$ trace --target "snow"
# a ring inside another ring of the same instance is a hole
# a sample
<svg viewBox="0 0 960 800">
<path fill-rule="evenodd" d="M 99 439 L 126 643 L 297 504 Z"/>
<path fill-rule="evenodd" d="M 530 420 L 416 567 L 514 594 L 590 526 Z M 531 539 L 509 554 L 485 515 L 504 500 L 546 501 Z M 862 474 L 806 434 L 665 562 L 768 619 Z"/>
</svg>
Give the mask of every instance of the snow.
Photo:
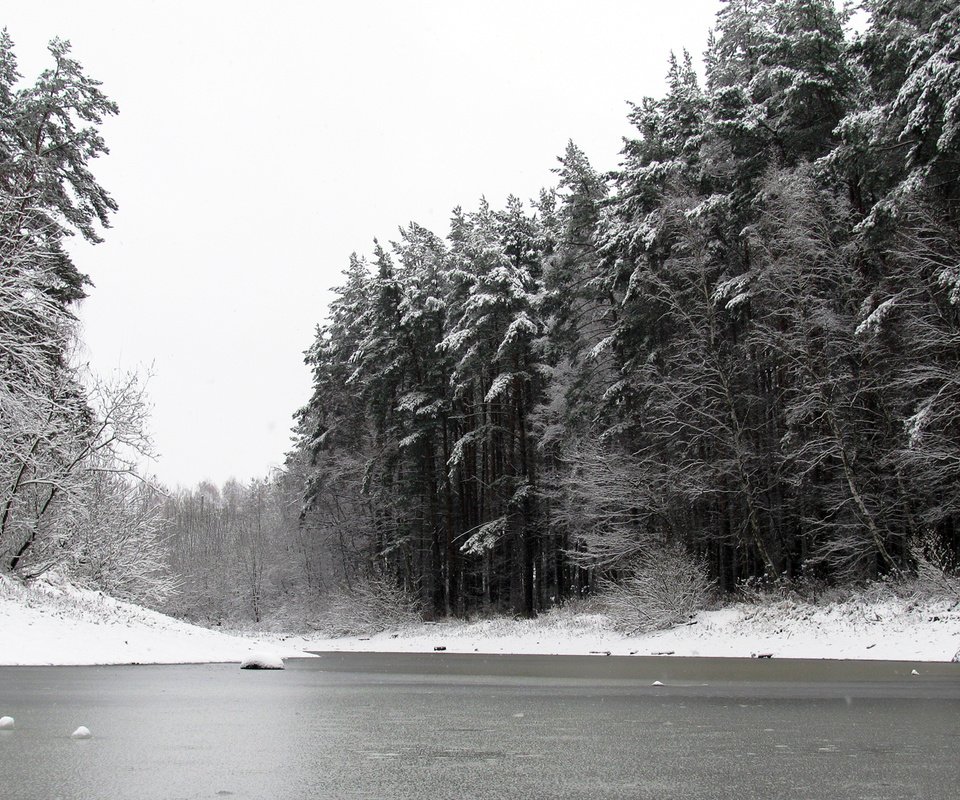
<svg viewBox="0 0 960 800">
<path fill-rule="evenodd" d="M 285 668 L 282 657 L 273 652 L 261 651 L 250 655 L 243 660 L 240 665 L 241 669 L 281 670 Z"/>
<path fill-rule="evenodd" d="M 313 640 L 307 649 L 329 651 L 429 652 L 442 645 L 451 653 L 504 653 L 689 656 L 714 657 L 749 657 L 762 655 L 779 658 L 951 661 L 960 649 L 960 604 L 955 600 L 908 601 L 893 596 L 880 600 L 862 600 L 820 605 L 789 600 L 734 604 L 698 614 L 691 623 L 660 632 L 627 636 L 615 632 L 604 614 L 551 612 L 535 620 L 498 619 L 472 622 L 449 622 L 405 628 L 371 636 Z"/>
<path fill-rule="evenodd" d="M 162 614 L 105 596 L 98 592 L 75 588 L 53 576 L 26 587 L 0 574 L 0 665 L 81 665 L 100 664 L 238 662 L 255 652 L 267 649 L 282 658 L 309 656 L 278 637 L 241 637 L 210 630 L 171 618 Z"/>
<path fill-rule="evenodd" d="M 71 738 L 76 739 L 89 739 L 92 735 L 90 731 L 86 726 L 80 726 L 71 734 Z"/>
<path fill-rule="evenodd" d="M 8 716 L 0 717 L 0 730 L 8 730 L 13 729 L 15 725 L 15 721 L 13 717 Z"/>
<path fill-rule="evenodd" d="M 607 615 L 573 605 L 546 613 L 534 621 L 505 618 L 416 624 L 373 635 L 338 638 L 297 635 L 232 635 L 196 626 L 53 579 L 26 587 L 0 575 L 0 665 L 241 662 L 254 657 L 279 660 L 309 656 L 305 650 L 328 651 L 485 653 L 744 657 L 768 653 L 774 658 L 805 658 L 949 661 L 960 651 L 960 603 L 957 599 L 909 600 L 894 595 L 820 604 L 785 599 L 738 603 L 701 613 L 689 624 L 649 634 L 621 635 L 615 631 Z"/>
</svg>

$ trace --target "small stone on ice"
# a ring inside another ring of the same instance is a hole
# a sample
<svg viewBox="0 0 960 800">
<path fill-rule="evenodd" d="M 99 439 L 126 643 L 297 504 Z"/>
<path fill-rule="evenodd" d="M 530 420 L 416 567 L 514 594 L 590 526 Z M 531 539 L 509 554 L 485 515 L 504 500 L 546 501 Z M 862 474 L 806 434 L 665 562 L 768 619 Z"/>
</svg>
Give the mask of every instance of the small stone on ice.
<svg viewBox="0 0 960 800">
<path fill-rule="evenodd" d="M 284 665 L 283 660 L 280 656 L 273 653 L 265 652 L 256 652 L 251 654 L 241 662 L 240 667 L 242 669 L 284 670 Z"/>
<path fill-rule="evenodd" d="M 92 735 L 88 728 L 84 726 L 80 726 L 71 734 L 71 738 L 76 739 L 86 739 L 91 738 Z"/>
<path fill-rule="evenodd" d="M 8 730 L 14 728 L 14 718 L 9 716 L 0 717 L 0 730 Z"/>
</svg>

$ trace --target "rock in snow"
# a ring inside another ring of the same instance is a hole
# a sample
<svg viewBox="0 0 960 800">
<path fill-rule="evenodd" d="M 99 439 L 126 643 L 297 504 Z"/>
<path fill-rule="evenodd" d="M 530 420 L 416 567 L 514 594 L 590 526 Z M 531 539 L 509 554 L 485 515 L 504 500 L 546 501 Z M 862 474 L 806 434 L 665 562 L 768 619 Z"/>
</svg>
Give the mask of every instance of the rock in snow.
<svg viewBox="0 0 960 800">
<path fill-rule="evenodd" d="M 284 669 L 283 659 L 274 653 L 262 651 L 251 654 L 241 662 L 240 669 L 253 669 L 280 670 Z"/>
<path fill-rule="evenodd" d="M 6 730 L 13 729 L 15 721 L 13 717 L 8 716 L 0 717 L 0 730 Z"/>
<path fill-rule="evenodd" d="M 76 739 L 89 739 L 92 735 L 89 729 L 84 726 L 80 726 L 71 734 L 71 738 Z"/>
</svg>

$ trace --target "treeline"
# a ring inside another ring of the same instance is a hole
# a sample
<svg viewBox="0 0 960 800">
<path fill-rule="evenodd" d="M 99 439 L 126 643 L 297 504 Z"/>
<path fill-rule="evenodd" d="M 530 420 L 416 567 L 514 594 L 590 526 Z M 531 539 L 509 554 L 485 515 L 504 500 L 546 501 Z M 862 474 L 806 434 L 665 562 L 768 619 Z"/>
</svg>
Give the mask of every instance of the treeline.
<svg viewBox="0 0 960 800">
<path fill-rule="evenodd" d="M 573 143 L 558 161 L 556 185 L 533 201 L 455 210 L 445 237 L 412 223 L 366 257 L 355 256 L 307 355 L 315 390 L 296 420 L 297 444 L 283 472 L 249 483 L 163 494 L 137 477 L 137 465 L 150 451 L 142 383 L 134 377 L 99 382 L 77 365 L 74 308 L 89 286 L 63 246 L 70 234 L 96 242 L 117 206 L 90 169 L 106 148 L 98 126 L 118 109 L 56 39 L 50 46 L 52 65 L 32 83 L 23 84 L 8 35 L 0 34 L 0 568 L 31 579 L 55 567 L 122 597 L 168 603 L 168 608 L 200 619 L 257 619 L 346 590 L 370 597 L 395 587 L 436 615 L 495 608 L 528 614 L 685 553 L 725 590 L 752 579 L 855 580 L 912 571 L 922 558 L 956 569 L 960 542 L 960 7 L 944 0 L 870 0 L 865 31 L 851 38 L 832 0 L 732 0 L 723 4 L 707 48 L 702 81 L 686 54 L 668 64 L 666 94 L 632 106 L 633 135 L 614 174 L 599 174 Z"/>
<path fill-rule="evenodd" d="M 30 580 L 56 567 L 70 577 L 97 586 L 116 596 L 157 602 L 173 588 L 161 535 L 160 492 L 136 477 L 136 463 L 152 450 L 145 428 L 147 409 L 142 381 L 135 375 L 104 381 L 90 374 L 76 359 L 77 326 L 72 307 L 84 297 L 90 281 L 76 267 L 64 246 L 68 237 L 77 234 L 96 244 L 117 204 L 91 173 L 91 162 L 108 150 L 98 130 L 104 118 L 117 113 L 117 107 L 71 56 L 69 42 L 54 40 L 49 44 L 50 66 L 31 83 L 23 83 L 9 34 L 0 31 L 0 572 L 12 572 Z"/>
<path fill-rule="evenodd" d="M 301 499 L 294 482 L 281 472 L 244 484 L 232 479 L 220 487 L 206 481 L 191 489 L 180 489 L 168 493 L 161 508 L 170 569 L 178 581 L 178 591 L 162 605 L 163 611 L 209 624 L 259 622 L 284 616 L 298 626 L 316 609 L 315 600 L 324 588 L 314 580 L 312 550 L 299 523 Z"/>
<path fill-rule="evenodd" d="M 870 0 L 867 29 L 851 39 L 832 0 L 728 0 L 719 13 L 707 49 L 702 83 L 686 54 L 669 62 L 666 94 L 632 106 L 635 137 L 625 142 L 619 171 L 599 175 L 573 143 L 560 158 L 556 186 L 528 205 L 511 196 L 503 208 L 456 209 L 445 238 L 410 223 L 393 243 L 376 243 L 370 258 L 354 256 L 307 357 L 315 389 L 299 420 L 288 480 L 304 485 L 301 531 L 313 556 L 315 586 L 383 576 L 420 595 L 427 608 L 441 615 L 485 607 L 531 614 L 679 544 L 704 561 L 723 589 L 746 579 L 808 576 L 844 581 L 911 570 L 924 547 L 955 560 L 960 547 L 960 217 L 960 8 L 951 0 Z"/>
</svg>

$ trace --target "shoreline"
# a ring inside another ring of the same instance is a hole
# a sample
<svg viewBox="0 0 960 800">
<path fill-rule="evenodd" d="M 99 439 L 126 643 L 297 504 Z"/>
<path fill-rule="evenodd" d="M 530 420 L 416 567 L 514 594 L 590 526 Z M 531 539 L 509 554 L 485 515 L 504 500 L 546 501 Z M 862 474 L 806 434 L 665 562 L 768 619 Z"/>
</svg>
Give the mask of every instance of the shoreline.
<svg viewBox="0 0 960 800">
<path fill-rule="evenodd" d="M 915 663 L 960 661 L 960 600 L 954 598 L 917 600 L 892 596 L 866 597 L 826 604 L 779 599 L 735 603 L 700 613 L 688 623 L 675 628 L 630 636 L 615 632 L 608 616 L 577 606 L 555 609 L 529 621 L 500 618 L 415 624 L 378 633 L 331 638 L 314 633 L 291 634 L 265 630 L 215 631 L 168 617 L 163 614 L 58 581 L 40 582 L 28 588 L 0 575 L 0 666 L 237 663 L 256 651 L 269 651 L 283 658 L 315 658 L 308 651 L 334 653 L 442 653 L 453 654 L 660 657 L 667 662 L 684 658 L 803 659 L 814 661 L 881 661 Z"/>
<path fill-rule="evenodd" d="M 309 639 L 310 649 L 340 652 L 434 652 L 437 647 L 445 648 L 442 652 L 457 653 L 744 658 L 767 656 L 778 659 L 933 662 L 950 662 L 960 656 L 960 603 L 950 600 L 909 601 L 890 597 L 877 600 L 860 600 L 820 605 L 784 600 L 732 604 L 713 610 L 700 612 L 692 622 L 670 629 L 626 636 L 614 632 L 603 614 L 570 614 L 549 612 L 536 620 L 491 619 L 472 622 L 450 621 L 361 636 Z"/>
</svg>

